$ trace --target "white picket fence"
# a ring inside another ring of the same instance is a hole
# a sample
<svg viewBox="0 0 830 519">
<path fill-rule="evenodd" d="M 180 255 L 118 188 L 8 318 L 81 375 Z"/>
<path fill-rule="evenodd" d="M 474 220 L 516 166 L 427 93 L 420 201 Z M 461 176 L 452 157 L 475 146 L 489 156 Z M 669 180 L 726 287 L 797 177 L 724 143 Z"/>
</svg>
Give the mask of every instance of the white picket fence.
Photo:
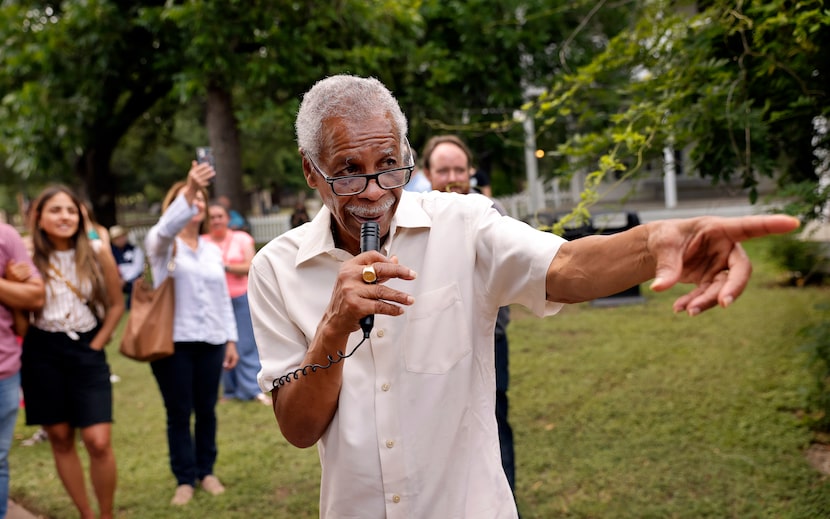
<svg viewBox="0 0 830 519">
<path fill-rule="evenodd" d="M 263 244 L 290 229 L 290 214 L 281 213 L 263 216 L 253 216 L 248 218 L 251 228 L 251 233 L 254 239 L 257 244 Z M 144 247 L 144 239 L 151 226 L 135 226 L 130 229 L 130 239 L 133 244 Z"/>
<path fill-rule="evenodd" d="M 272 215 L 258 216 L 252 216 L 248 218 L 251 226 L 251 233 L 254 238 L 256 243 L 266 243 L 276 237 L 290 229 L 290 221 L 291 215 L 286 213 L 281 213 Z"/>
</svg>

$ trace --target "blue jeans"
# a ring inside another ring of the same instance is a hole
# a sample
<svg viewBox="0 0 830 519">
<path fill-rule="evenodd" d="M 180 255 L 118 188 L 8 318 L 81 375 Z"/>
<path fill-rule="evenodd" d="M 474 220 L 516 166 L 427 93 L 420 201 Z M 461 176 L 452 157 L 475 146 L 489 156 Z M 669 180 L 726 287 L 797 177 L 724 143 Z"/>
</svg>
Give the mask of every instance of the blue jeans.
<svg viewBox="0 0 830 519">
<path fill-rule="evenodd" d="M 20 373 L 16 373 L 0 381 L 0 518 L 5 518 L 9 493 L 9 466 L 8 457 L 12 442 L 20 401 Z"/>
<path fill-rule="evenodd" d="M 214 345 L 198 342 L 176 342 L 174 355 L 150 363 L 162 395 L 167 415 L 167 431 L 170 465 L 178 485 L 186 484 L 194 486 L 197 480 L 213 473 L 213 468 L 217 455 L 216 437 L 217 423 L 215 409 L 218 399 L 219 384 L 225 349 L 224 345 Z M 193 435 L 190 426 L 191 414 L 195 415 Z"/>
<path fill-rule="evenodd" d="M 509 382 L 508 355 L 508 341 L 506 335 L 496 334 L 495 339 L 496 390 L 496 414 L 502 461 L 504 471 L 511 489 L 515 492 L 514 442 L 512 429 L 508 421 L 508 400 L 507 393 Z"/>
<path fill-rule="evenodd" d="M 232 303 L 237 326 L 238 339 L 236 347 L 239 358 L 237 365 L 233 369 L 222 372 L 223 397 L 243 400 L 250 400 L 257 396 L 261 391 L 257 383 L 257 375 L 260 369 L 260 362 L 253 332 L 247 293 L 232 299 Z"/>
</svg>

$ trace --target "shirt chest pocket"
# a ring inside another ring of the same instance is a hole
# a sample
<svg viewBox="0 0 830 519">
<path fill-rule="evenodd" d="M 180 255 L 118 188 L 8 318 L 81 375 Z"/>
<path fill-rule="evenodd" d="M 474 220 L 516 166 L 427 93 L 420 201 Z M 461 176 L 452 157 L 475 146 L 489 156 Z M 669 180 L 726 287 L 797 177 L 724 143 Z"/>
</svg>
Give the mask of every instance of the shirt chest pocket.
<svg viewBox="0 0 830 519">
<path fill-rule="evenodd" d="M 472 347 L 461 295 L 457 285 L 454 284 L 418 295 L 416 301 L 408 311 L 409 319 L 404 348 L 405 364 L 407 371 L 428 374 L 445 374 L 463 358 L 471 353 Z"/>
</svg>

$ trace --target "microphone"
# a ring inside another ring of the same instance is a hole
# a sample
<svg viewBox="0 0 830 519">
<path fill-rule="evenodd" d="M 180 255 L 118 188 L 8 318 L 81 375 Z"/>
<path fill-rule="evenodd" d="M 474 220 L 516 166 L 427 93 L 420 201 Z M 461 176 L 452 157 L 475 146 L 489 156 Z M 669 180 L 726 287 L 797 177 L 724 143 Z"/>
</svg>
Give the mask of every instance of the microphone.
<svg viewBox="0 0 830 519">
<path fill-rule="evenodd" d="M 379 226 L 377 222 L 365 222 L 361 225 L 360 240 L 360 247 L 361 253 L 372 250 L 376 251 L 380 251 L 380 245 Z M 363 331 L 365 338 L 368 338 L 374 323 L 374 315 L 370 314 L 360 320 L 360 326 Z"/>
</svg>

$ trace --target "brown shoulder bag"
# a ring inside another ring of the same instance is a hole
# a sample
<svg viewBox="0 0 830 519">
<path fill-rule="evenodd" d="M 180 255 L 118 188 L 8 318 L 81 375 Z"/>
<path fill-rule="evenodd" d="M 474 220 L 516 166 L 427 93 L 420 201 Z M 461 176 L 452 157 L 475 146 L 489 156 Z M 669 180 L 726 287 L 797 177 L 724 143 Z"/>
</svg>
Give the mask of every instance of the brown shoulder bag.
<svg viewBox="0 0 830 519">
<path fill-rule="evenodd" d="M 173 327 L 175 302 L 173 273 L 175 266 L 176 245 L 174 241 L 172 255 L 168 265 L 168 274 L 164 281 L 155 289 L 146 269 L 144 275 L 133 282 L 131 300 L 131 307 L 120 345 L 119 351 L 125 356 L 138 361 L 149 362 L 174 354 Z"/>
</svg>

